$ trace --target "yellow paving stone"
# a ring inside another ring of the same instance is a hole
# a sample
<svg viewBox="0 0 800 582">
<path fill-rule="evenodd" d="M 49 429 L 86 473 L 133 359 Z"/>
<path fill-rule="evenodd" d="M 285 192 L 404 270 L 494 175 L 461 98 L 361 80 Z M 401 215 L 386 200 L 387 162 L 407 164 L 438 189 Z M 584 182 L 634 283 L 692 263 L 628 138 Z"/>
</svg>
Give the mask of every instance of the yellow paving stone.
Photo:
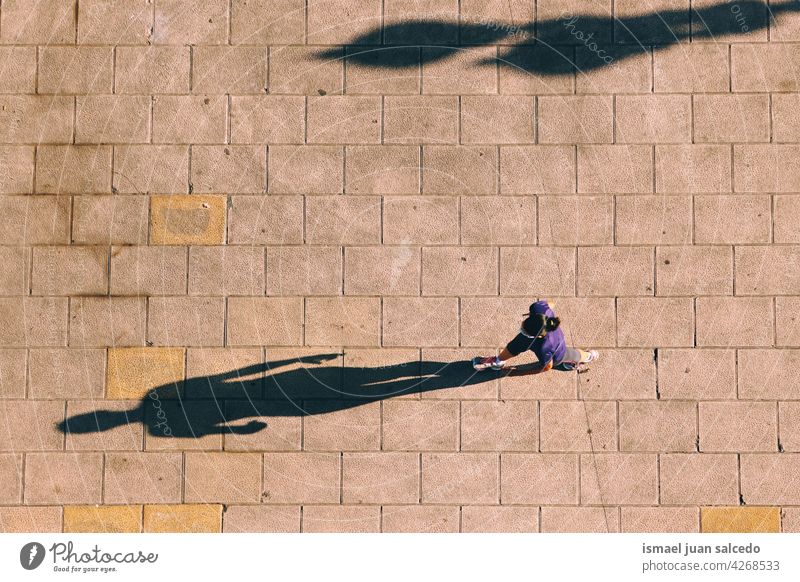
<svg viewBox="0 0 800 582">
<path fill-rule="evenodd" d="M 780 532 L 780 508 L 776 507 L 702 507 L 701 512 L 701 532 L 706 533 L 775 533 Z"/>
<path fill-rule="evenodd" d="M 144 531 L 148 533 L 170 532 L 175 533 L 213 533 L 221 531 L 222 517 L 222 505 L 216 504 L 187 504 L 183 505 L 144 505 Z"/>
<path fill-rule="evenodd" d="M 224 243 L 225 233 L 226 197 L 213 195 L 159 195 L 151 197 L 150 240 L 151 244 L 168 245 L 211 245 Z"/>
<path fill-rule="evenodd" d="M 83 506 L 64 506 L 64 533 L 90 533 L 94 532 L 113 533 L 137 533 L 141 531 L 142 521 L 142 505 L 101 506 L 93 505 Z"/>
<path fill-rule="evenodd" d="M 106 398 L 111 399 L 135 399 L 144 397 L 150 389 L 163 386 L 158 392 L 159 397 L 177 396 L 184 375 L 185 365 L 184 348 L 145 347 L 147 348 L 133 347 L 129 348 L 110 348 L 108 354 Z"/>
</svg>

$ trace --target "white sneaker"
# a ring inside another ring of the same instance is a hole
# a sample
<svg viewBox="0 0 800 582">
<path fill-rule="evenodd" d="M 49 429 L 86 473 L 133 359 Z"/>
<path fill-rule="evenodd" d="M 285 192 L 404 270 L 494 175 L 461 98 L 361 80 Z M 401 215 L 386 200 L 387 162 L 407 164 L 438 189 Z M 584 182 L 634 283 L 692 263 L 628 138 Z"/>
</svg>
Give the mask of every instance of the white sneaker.
<svg viewBox="0 0 800 582">
<path fill-rule="evenodd" d="M 488 357 L 477 357 L 473 358 L 471 362 L 473 367 L 477 371 L 482 371 L 490 368 L 494 370 L 500 370 L 504 367 L 504 363 L 495 357 L 490 356 Z"/>
<path fill-rule="evenodd" d="M 598 359 L 600 354 L 597 350 L 590 350 L 589 353 L 589 357 L 586 363 L 589 363 L 594 361 Z"/>
</svg>

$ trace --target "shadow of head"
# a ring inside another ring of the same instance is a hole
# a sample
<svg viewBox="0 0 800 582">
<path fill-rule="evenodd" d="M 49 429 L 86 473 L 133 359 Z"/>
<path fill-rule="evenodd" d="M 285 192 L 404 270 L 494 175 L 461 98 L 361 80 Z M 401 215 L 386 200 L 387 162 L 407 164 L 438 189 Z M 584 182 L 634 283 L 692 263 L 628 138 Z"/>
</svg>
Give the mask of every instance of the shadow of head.
<svg viewBox="0 0 800 582">
<path fill-rule="evenodd" d="M 379 69 L 414 69 L 418 66 L 451 58 L 456 52 L 483 45 L 498 45 L 496 57 L 479 57 L 473 62 L 473 66 L 498 65 L 544 76 L 572 74 L 609 66 L 617 62 L 651 50 L 660 50 L 689 39 L 713 41 L 717 37 L 748 34 L 767 28 L 770 18 L 776 21 L 781 13 L 800 10 L 800 3 L 796 0 L 778 0 L 769 4 L 761 0 L 723 0 L 715 4 L 632 15 L 602 16 L 564 11 L 557 16 L 520 24 L 505 21 L 469 20 L 462 15 L 461 22 L 446 20 L 407 20 L 376 27 L 354 38 L 348 43 L 346 57 L 340 46 L 316 52 L 317 59 L 326 60 L 346 58 L 348 62 L 363 67 Z"/>
<path fill-rule="evenodd" d="M 254 364 L 217 374 L 189 378 L 184 381 L 157 386 L 148 391 L 134 408 L 126 408 L 128 401 L 118 401 L 115 409 L 97 410 L 68 417 L 58 425 L 60 431 L 71 434 L 96 433 L 131 424 L 143 423 L 149 436 L 172 438 L 197 438 L 212 434 L 251 434 L 266 428 L 270 417 L 297 417 L 329 413 L 364 405 L 389 398 L 473 385 L 498 380 L 499 373 L 490 371 L 476 372 L 469 362 L 410 361 L 380 366 L 344 366 L 342 353 L 330 353 Z"/>
</svg>

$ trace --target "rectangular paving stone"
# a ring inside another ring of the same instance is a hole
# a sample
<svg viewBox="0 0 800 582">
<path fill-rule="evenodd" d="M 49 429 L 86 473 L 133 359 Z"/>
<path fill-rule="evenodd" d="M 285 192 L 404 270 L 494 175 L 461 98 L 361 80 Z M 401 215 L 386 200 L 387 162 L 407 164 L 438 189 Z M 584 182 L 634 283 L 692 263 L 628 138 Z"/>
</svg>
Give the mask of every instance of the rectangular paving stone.
<svg viewBox="0 0 800 582">
<path fill-rule="evenodd" d="M 499 479 L 499 455 L 492 453 L 422 453 L 422 495 L 421 499 L 423 503 L 465 504 L 496 504 L 499 499 L 500 486 Z"/>
<path fill-rule="evenodd" d="M 492 295 L 498 291 L 498 262 L 499 258 L 497 250 L 491 247 L 435 247 L 422 249 L 422 295 Z"/>
<path fill-rule="evenodd" d="M 589 96 L 542 96 L 537 99 L 538 107 L 537 111 L 538 137 L 540 143 L 580 144 L 587 143 L 611 143 L 613 139 L 613 109 L 611 96 L 601 95 Z"/>
<path fill-rule="evenodd" d="M 578 382 L 580 396 L 585 399 L 594 400 L 651 400 L 657 397 L 656 370 L 653 349 L 607 349 L 601 351 L 601 358 L 591 365 L 589 371 L 579 377 Z"/>
<path fill-rule="evenodd" d="M 334 196 L 312 196 L 306 198 L 305 207 L 306 242 L 312 244 L 340 244 L 345 245 L 379 243 L 381 239 L 381 215 L 382 207 L 381 198 L 377 196 L 358 196 L 336 195 Z"/>
<path fill-rule="evenodd" d="M 230 196 L 228 204 L 228 244 L 242 245 L 275 244 L 301 244 L 303 240 L 303 196 Z"/>
<path fill-rule="evenodd" d="M 0 100 L 0 139 L 4 143 L 16 144 L 45 143 L 65 144 L 71 142 L 73 133 L 74 109 L 74 98 L 69 96 L 35 95 L 1 95 Z"/>
<path fill-rule="evenodd" d="M 68 299 L 60 297 L 9 297 L 0 299 L 0 321 L 3 325 L 0 329 L 0 346 L 18 347 L 39 346 L 65 346 L 67 341 L 67 323 Z"/>
<path fill-rule="evenodd" d="M 377 346 L 380 342 L 380 300 L 376 297 L 372 298 L 340 297 L 308 297 L 305 302 L 306 318 L 306 345 L 327 346 L 337 345 L 358 346 Z"/>
<path fill-rule="evenodd" d="M 121 505 L 111 506 L 89 505 L 64 506 L 64 522 L 63 529 L 64 533 L 139 533 L 142 528 L 142 515 L 143 511 L 141 505 Z"/>
<path fill-rule="evenodd" d="M 526 245 L 535 243 L 537 227 L 536 210 L 536 202 L 532 197 L 520 196 L 493 196 L 481 197 L 463 196 L 460 201 L 461 207 L 460 223 L 461 243 L 467 245 L 475 244 L 502 245 Z"/>
<path fill-rule="evenodd" d="M 27 352 L 25 349 L 2 348 L 0 351 L 0 399 L 24 399 L 26 390 Z"/>
<path fill-rule="evenodd" d="M 529 533 L 538 532 L 538 507 L 484 506 L 465 506 L 462 510 L 462 531 L 474 533 Z"/>
<path fill-rule="evenodd" d="M 620 346 L 631 347 L 691 347 L 694 341 L 694 315 L 693 300 L 689 298 L 618 298 L 617 305 L 618 341 Z M 699 302 L 708 298 L 700 298 Z M 702 345 L 698 340 L 698 345 Z"/>
<path fill-rule="evenodd" d="M 573 147 L 565 145 L 539 145 L 535 146 L 500 146 L 500 192 L 504 194 L 514 194 L 573 193 L 576 188 L 576 161 Z"/>
<path fill-rule="evenodd" d="M 284 298 L 230 297 L 227 303 L 228 308 L 226 332 L 227 336 L 226 345 L 234 346 L 271 345 L 300 345 L 302 341 L 302 300 L 298 298 Z"/>
<path fill-rule="evenodd" d="M 615 202 L 615 241 L 616 245 L 673 244 L 687 245 L 692 241 L 692 196 L 617 196 Z"/>
<path fill-rule="evenodd" d="M 739 398 L 751 400 L 793 400 L 800 385 L 796 376 L 793 371 L 800 361 L 800 351 L 791 349 L 780 349 L 765 348 L 761 349 L 738 349 L 737 365 L 738 393 Z"/>
<path fill-rule="evenodd" d="M 654 275 L 655 271 L 653 250 L 649 247 L 607 247 L 578 247 L 577 270 L 578 296 L 614 296 L 637 295 L 652 295 L 654 290 Z M 608 270 L 607 265 L 615 265 L 615 270 Z"/>
<path fill-rule="evenodd" d="M 180 246 L 113 246 L 111 250 L 110 289 L 112 295 L 180 295 L 186 293 L 187 263 L 187 248 Z"/>
<path fill-rule="evenodd" d="M 502 504 L 548 504 L 573 505 L 578 503 L 579 488 L 578 455 L 568 454 L 507 453 L 501 455 Z"/>
<path fill-rule="evenodd" d="M 617 405 L 613 402 L 541 401 L 539 405 L 540 433 L 540 451 L 547 452 L 617 451 Z"/>
<path fill-rule="evenodd" d="M 285 44 L 302 43 L 304 39 L 305 17 L 304 2 L 300 0 L 235 0 L 231 3 L 230 22 L 230 40 L 232 44 Z"/>
<path fill-rule="evenodd" d="M 124 94 L 173 94 L 188 93 L 190 84 L 190 46 L 149 46 L 145 47 L 129 46 L 117 46 L 115 56 L 115 93 Z M 148 27 L 152 26 L 150 21 Z"/>
<path fill-rule="evenodd" d="M 383 244 L 423 244 L 427 245 L 448 244 L 456 244 L 458 240 L 459 217 L 458 212 L 458 198 L 447 196 L 397 196 L 384 199 L 383 208 Z"/>
<path fill-rule="evenodd" d="M 33 192 L 34 165 L 35 159 L 35 150 L 33 146 L 1 145 L 0 150 L 0 159 L 5 170 L 0 176 L 0 194 L 29 194 Z"/>
<path fill-rule="evenodd" d="M 800 304 L 800 298 L 792 297 L 776 297 L 775 301 L 776 323 L 776 333 L 777 345 L 782 346 L 800 346 L 800 326 L 797 315 Z"/>
<path fill-rule="evenodd" d="M 652 53 L 645 47 L 634 52 L 628 47 L 615 47 L 610 44 L 599 44 L 590 42 L 590 46 L 577 45 L 575 58 L 576 78 L 576 93 L 581 94 L 614 93 L 650 93 L 652 84 Z M 604 64 L 597 63 L 598 59 Z"/>
<path fill-rule="evenodd" d="M 3 438 L 0 442 L 0 450 L 7 451 L 52 451 L 63 450 L 64 442 L 64 435 L 56 426 L 64 420 L 64 402 L 55 400 L 0 400 L 0 411 L 2 411 L 0 426 Z"/>
<path fill-rule="evenodd" d="M 385 96 L 384 101 L 383 137 L 384 143 L 429 144 L 444 143 L 455 144 L 458 140 L 458 127 L 459 121 L 458 98 L 453 96 L 412 95 L 414 96 Z"/>
<path fill-rule="evenodd" d="M 224 438 L 224 450 L 229 451 L 259 452 L 266 451 L 299 451 L 301 447 L 301 429 L 302 419 L 296 402 L 279 402 L 264 400 L 226 400 L 225 405 L 225 416 L 230 421 L 241 419 L 247 422 L 262 422 L 268 425 L 266 429 L 250 434 L 225 433 Z"/>
<path fill-rule="evenodd" d="M 62 533 L 62 507 L 54 506 L 6 506 L 0 508 L 0 530 L 4 533 Z"/>
<path fill-rule="evenodd" d="M 258 94 L 265 92 L 267 76 L 267 51 L 261 47 L 229 46 L 195 46 L 192 52 L 192 92 L 215 94 Z"/>
<path fill-rule="evenodd" d="M 35 196 L 0 196 L 0 208 L 7 226 L 0 235 L 0 241 L 5 245 L 12 245 L 17 246 L 47 244 L 65 244 L 69 242 L 69 238 L 71 207 L 69 196 Z M 28 254 L 33 254 L 29 249 Z"/>
<path fill-rule="evenodd" d="M 151 99 L 147 96 L 99 95 L 84 95 L 76 98 L 76 143 L 148 143 L 150 136 Z"/>
<path fill-rule="evenodd" d="M 539 447 L 539 417 L 536 401 L 464 401 L 461 407 L 461 451 L 537 451 Z"/>
<path fill-rule="evenodd" d="M 459 506 L 391 505 L 384 505 L 381 512 L 381 524 L 383 533 L 457 533 L 459 529 L 459 520 L 460 510 Z"/>
<path fill-rule="evenodd" d="M 225 300 L 221 297 L 151 297 L 148 302 L 148 345 L 161 346 L 222 346 L 224 342 L 225 308 Z"/>
<path fill-rule="evenodd" d="M 77 44 L 107 44 L 112 45 L 119 44 L 144 45 L 151 41 L 152 35 L 152 5 L 145 0 L 122 1 L 118 0 L 87 0 L 77 16 Z"/>
<path fill-rule="evenodd" d="M 302 531 L 313 533 L 376 533 L 380 531 L 380 506 L 329 506 L 315 505 L 303 507 L 303 518 Z"/>
<path fill-rule="evenodd" d="M 781 529 L 780 507 L 737 507 L 701 507 L 701 532 L 706 533 L 778 533 Z"/>
<path fill-rule="evenodd" d="M 81 453 L 60 452 L 56 453 L 30 453 L 26 455 L 24 498 L 26 504 L 36 505 L 53 504 L 79 504 L 100 503 L 102 495 L 102 453 Z"/>
<path fill-rule="evenodd" d="M 655 192 L 672 193 L 712 193 L 732 191 L 732 159 L 730 146 L 725 145 L 703 144 L 691 145 L 659 145 L 655 147 Z"/>
<path fill-rule="evenodd" d="M 562 318 L 562 329 L 568 342 L 576 347 L 614 347 L 617 329 L 614 300 L 607 298 L 579 298 L 563 297 L 556 300 L 549 300 L 557 315 Z"/>
<path fill-rule="evenodd" d="M 484 94 L 497 94 L 497 74 L 495 70 L 496 48 L 492 46 L 468 48 L 434 47 L 422 45 L 421 50 L 422 72 L 422 94 L 451 95 L 455 93 L 461 95 Z M 483 66 L 474 66 L 476 61 Z"/>
<path fill-rule="evenodd" d="M 550 46 L 542 43 L 531 46 L 517 45 L 513 51 L 501 57 L 505 60 L 499 63 L 499 93 L 503 94 L 536 95 L 559 94 L 570 94 L 574 92 L 574 79 L 571 73 L 571 67 L 567 67 L 567 74 L 557 75 L 548 74 L 547 69 L 552 68 L 553 63 L 565 58 L 572 60 L 572 47 Z"/>
<path fill-rule="evenodd" d="M 787 43 L 749 43 L 731 45 L 731 89 L 735 92 L 796 92 L 799 85 L 792 71 L 796 70 L 800 60 L 800 52 L 795 44 Z"/>
<path fill-rule="evenodd" d="M 779 445 L 779 450 L 794 452 L 800 451 L 800 403 L 796 402 L 778 402 L 778 422 L 779 432 L 778 437 Z"/>
<path fill-rule="evenodd" d="M 415 46 L 397 46 L 390 49 L 377 51 L 372 47 L 346 46 L 346 85 L 348 94 L 415 95 L 420 94 L 421 75 L 420 48 Z M 385 74 L 385 66 L 396 67 L 390 77 Z"/>
<path fill-rule="evenodd" d="M 699 402 L 699 439 L 700 450 L 712 452 L 775 451 L 778 443 L 777 408 L 775 404 L 770 402 Z"/>
<path fill-rule="evenodd" d="M 130 400 L 107 401 L 95 399 L 91 400 L 71 400 L 67 402 L 65 431 L 66 435 L 66 449 L 70 451 L 141 451 L 144 445 L 143 426 L 143 412 L 138 401 Z M 112 422 L 105 422 L 108 418 Z"/>
<path fill-rule="evenodd" d="M 269 90 L 271 94 L 318 95 L 325 94 L 332 95 L 341 94 L 343 90 L 344 66 L 343 52 L 341 48 L 331 48 L 323 54 L 325 58 L 320 58 L 320 50 L 316 47 L 294 46 L 271 46 L 269 50 Z M 300 21 L 300 37 L 297 42 L 302 43 L 304 14 L 300 6 L 298 17 Z M 285 16 L 290 19 L 295 17 L 290 13 Z M 262 29 L 269 32 L 271 26 L 267 26 Z"/>
<path fill-rule="evenodd" d="M 629 0 L 616 0 L 614 4 L 615 14 L 620 20 L 614 22 L 615 34 L 615 40 L 619 43 L 633 44 L 648 43 L 658 44 L 671 42 L 676 36 L 676 32 L 681 31 L 687 34 L 690 23 L 689 4 L 683 0 L 658 0 L 644 4 Z M 647 18 L 642 16 L 649 14 L 651 10 L 658 10 L 658 18 Z"/>
<path fill-rule="evenodd" d="M 4 70 L 4 77 L 0 82 L 0 93 L 14 94 L 19 93 L 34 93 L 36 87 L 37 47 L 15 46 L 0 48 L 0 58 L 5 63 Z"/>
<path fill-rule="evenodd" d="M 228 192 L 245 193 L 260 193 L 266 191 L 266 166 L 267 162 L 265 148 L 258 146 L 211 146 L 197 145 L 192 147 L 191 170 L 190 180 L 193 193 L 224 193 Z"/>
<path fill-rule="evenodd" d="M 257 502 L 261 499 L 262 455 L 257 453 L 197 452 L 185 454 L 185 501 L 190 502 L 213 502 L 238 503 Z"/>
<path fill-rule="evenodd" d="M 35 184 L 37 193 L 54 194 L 81 193 L 111 193 L 112 146 L 90 145 L 41 145 L 37 148 Z"/>
<path fill-rule="evenodd" d="M 217 533 L 221 531 L 222 523 L 222 505 L 210 504 L 184 504 L 180 505 L 144 505 L 143 532 L 148 533 Z"/>
<path fill-rule="evenodd" d="M 183 455 L 179 453 L 137 452 L 115 452 L 106 454 L 104 469 L 104 502 L 110 504 L 153 503 L 178 503 L 182 501 L 182 485 L 184 476 Z"/>
<path fill-rule="evenodd" d="M 126 244 L 143 245 L 147 244 L 148 228 L 149 202 L 147 196 L 101 195 L 74 196 L 73 207 L 72 242 L 78 244 L 100 244 L 105 245 Z"/>
<path fill-rule="evenodd" d="M 22 500 L 23 474 L 23 454 L 0 454 L 0 485 L 2 485 L 2 489 L 0 489 L 0 502 L 6 504 L 15 505 L 20 504 Z"/>
<path fill-rule="evenodd" d="M 279 194 L 297 194 L 304 193 L 327 194 L 335 194 L 343 192 L 344 158 L 343 147 L 314 145 L 300 146 L 278 146 L 270 147 L 268 152 L 269 176 L 268 192 Z"/>
<path fill-rule="evenodd" d="M 309 43 L 318 44 L 347 44 L 357 38 L 367 44 L 375 44 L 379 36 L 372 33 L 373 29 L 380 28 L 382 17 L 382 2 L 375 0 L 366 0 L 354 3 L 344 2 L 335 2 L 320 5 L 314 4 L 308 7 L 308 33 Z"/>
<path fill-rule="evenodd" d="M 22 295 L 27 294 L 30 287 L 30 271 L 31 249 L 23 247 L 4 247 L 0 249 L 0 261 L 5 267 L 3 271 L 0 275 L 0 293 L 5 296 L 12 295 Z"/>
<path fill-rule="evenodd" d="M 714 15 L 719 5 L 715 2 L 708 0 L 701 0 L 691 3 L 692 11 L 692 37 L 699 42 L 711 42 L 715 44 L 722 42 L 736 42 L 767 41 L 767 6 L 758 4 L 742 5 L 737 12 L 726 10 L 712 19 L 710 15 Z M 747 28 L 746 30 L 742 24 L 743 20 Z"/>
<path fill-rule="evenodd" d="M 301 503 L 340 503 L 340 480 L 341 470 L 339 453 L 288 452 L 286 453 L 264 453 L 263 503 L 272 504 Z"/>
<path fill-rule="evenodd" d="M 736 384 L 736 350 L 730 349 L 658 349 L 658 386 L 660 399 L 675 399 L 700 400 L 713 399 L 723 400 L 736 398 L 737 391 Z M 740 350 L 739 357 L 744 353 Z"/>
<path fill-rule="evenodd" d="M 535 139 L 534 101 L 530 96 L 498 95 L 471 95 L 461 97 L 461 142 L 465 144 L 533 144 Z"/>
<path fill-rule="evenodd" d="M 628 533 L 646 533 L 650 532 L 675 533 L 699 533 L 699 512 L 697 508 L 691 507 L 621 507 L 621 519 L 622 531 Z"/>
<path fill-rule="evenodd" d="M 707 43 L 681 43 L 672 46 L 662 47 L 653 52 L 653 72 L 654 92 L 659 93 L 677 93 L 728 92 L 730 83 L 730 66 L 727 47 L 721 44 Z"/>
<path fill-rule="evenodd" d="M 540 245 L 592 245 L 611 244 L 613 240 L 613 196 L 539 196 L 538 201 L 538 236 Z"/>
<path fill-rule="evenodd" d="M 455 297 L 433 298 L 410 298 L 388 297 L 383 300 L 383 345 L 390 346 L 422 347 L 449 346 L 455 347 L 458 342 L 458 328 L 457 324 L 458 302 Z"/>
<path fill-rule="evenodd" d="M 200 347 L 187 349 L 187 360 L 185 395 L 188 399 L 214 398 L 218 399 L 241 398 L 248 398 L 248 405 L 251 398 L 260 398 L 262 391 L 262 377 L 264 370 L 262 348 L 238 348 Z"/>
<path fill-rule="evenodd" d="M 231 100 L 230 123 L 231 143 L 238 144 L 298 144 L 304 142 L 305 132 L 305 102 L 303 97 L 295 96 L 260 95 L 256 96 L 242 95 L 232 95 Z"/>
<path fill-rule="evenodd" d="M 544 533 L 607 533 L 618 532 L 620 529 L 618 508 L 609 507 L 541 507 L 540 531 Z"/>
<path fill-rule="evenodd" d="M 112 88 L 113 74 L 113 49 L 109 46 L 46 46 L 39 49 L 37 86 L 40 94 L 74 94 L 85 95 L 89 93 L 110 93 Z M 44 44 L 52 44 L 51 39 Z"/>
<path fill-rule="evenodd" d="M 696 299 L 696 345 L 701 346 L 726 347 L 736 346 L 749 347 L 768 346 L 773 345 L 774 329 L 772 311 L 772 299 L 768 297 L 700 297 Z M 742 321 L 740 313 L 759 313 L 760 317 Z"/>
<path fill-rule="evenodd" d="M 312 413 L 324 412 L 326 408 L 338 408 L 339 403 L 317 402 L 313 411 L 308 404 L 308 399 L 346 399 L 353 394 L 355 399 L 363 392 L 359 386 L 353 386 L 351 390 L 344 390 L 342 385 L 343 367 L 343 351 L 340 347 L 326 346 L 315 348 L 283 347 L 270 347 L 266 347 L 265 399 L 285 404 L 294 409 L 293 416 L 300 412 L 304 415 Z M 301 400 L 306 401 L 298 408 Z"/>
<path fill-rule="evenodd" d="M 498 397 L 499 382 L 497 376 L 488 375 L 482 376 L 477 376 L 469 361 L 476 351 L 467 348 L 422 348 L 421 371 L 422 380 L 420 386 L 422 400 L 489 400 L 496 401 Z"/>
<path fill-rule="evenodd" d="M 223 513 L 223 522 L 222 531 L 235 533 L 262 532 L 285 533 L 300 533 L 301 515 L 301 508 L 297 506 L 264 506 L 242 505 L 225 505 Z"/>
<path fill-rule="evenodd" d="M 422 192 L 428 194 L 497 194 L 497 151 L 496 147 L 466 146 L 423 146 L 422 151 Z"/>
<path fill-rule="evenodd" d="M 687 143 L 691 141 L 692 130 L 691 99 L 689 95 L 620 95 L 615 98 L 615 139 L 621 143 Z"/>
<path fill-rule="evenodd" d="M 770 104 L 768 95 L 699 95 L 693 96 L 694 139 L 698 142 L 724 143 L 735 142 L 770 142 Z M 730 115 L 720 115 L 720 111 L 726 111 Z"/>
<path fill-rule="evenodd" d="M 578 145 L 577 150 L 577 192 L 582 193 L 653 193 L 654 173 L 652 146 L 642 145 Z"/>
<path fill-rule="evenodd" d="M 325 144 L 337 143 L 352 144 L 377 144 L 381 142 L 382 128 L 382 105 L 380 97 L 366 96 L 311 96 L 307 98 L 306 131 L 306 143 Z"/>
<path fill-rule="evenodd" d="M 657 247 L 655 260 L 656 270 L 656 295 L 663 296 L 731 295 L 734 288 L 733 248 L 729 246 L 698 246 L 677 247 L 663 246 Z"/>
<path fill-rule="evenodd" d="M 583 504 L 600 504 L 650 505 L 657 503 L 659 494 L 657 456 L 653 454 L 627 453 L 607 453 L 603 454 L 580 454 L 580 499 Z"/>
<path fill-rule="evenodd" d="M 380 449 L 381 416 L 379 402 L 364 403 L 356 399 L 346 400 L 346 395 L 341 401 L 304 400 L 304 408 L 308 414 L 303 421 L 303 449 L 309 451 L 364 451 Z"/>
<path fill-rule="evenodd" d="M 382 438 L 384 450 L 393 450 L 456 451 L 459 446 L 459 406 L 457 402 L 427 400 L 413 401 L 402 399 L 391 399 L 383 402 Z"/>
<path fill-rule="evenodd" d="M 154 40 L 155 44 L 222 44 L 227 40 L 228 32 L 228 13 L 229 5 L 222 0 L 198 1 L 193 1 L 188 4 L 175 0 L 163 0 L 155 6 L 155 17 Z"/>
<path fill-rule="evenodd" d="M 787 295 L 796 292 L 800 285 L 800 275 L 795 267 L 800 259 L 800 246 L 736 246 L 736 295 Z"/>
<path fill-rule="evenodd" d="M 194 246 L 189 248 L 189 262 L 188 291 L 189 295 L 219 295 L 223 296 L 236 295 L 262 295 L 265 288 L 265 261 L 263 248 L 242 246 Z"/>
<path fill-rule="evenodd" d="M 795 144 L 743 144 L 734 146 L 734 188 L 736 192 L 788 193 L 795 192 L 800 175 L 797 170 L 797 161 L 800 157 L 800 148 Z"/>
<path fill-rule="evenodd" d="M 737 454 L 691 453 L 670 453 L 659 455 L 660 465 L 660 493 L 659 502 L 664 505 L 729 505 L 739 504 Z"/>
<path fill-rule="evenodd" d="M 163 387 L 166 393 L 177 395 L 181 389 L 185 373 L 185 348 L 145 347 L 131 347 L 127 348 L 112 348 L 108 350 L 106 398 L 118 400 L 143 398 L 152 388 Z M 165 395 L 163 390 L 161 396 Z"/>
<path fill-rule="evenodd" d="M 800 497 L 800 490 L 796 480 L 786 476 L 795 475 L 800 465 L 800 455 L 788 453 L 781 454 L 741 454 L 741 490 L 743 498 L 748 505 L 795 505 Z"/>
<path fill-rule="evenodd" d="M 360 145 L 358 146 L 348 146 L 345 151 L 346 158 L 345 169 L 345 191 L 354 194 L 408 194 L 420 192 L 420 146 L 382 146 Z"/>
<path fill-rule="evenodd" d="M 382 452 L 378 453 L 344 453 L 342 461 L 342 497 L 343 503 L 364 504 L 416 503 L 419 499 L 420 469 L 419 455 L 415 453 L 391 452 Z"/>
<path fill-rule="evenodd" d="M 159 95 L 153 97 L 152 132 L 153 142 L 161 144 L 214 143 L 223 143 L 226 137 L 227 95 Z"/>
<path fill-rule="evenodd" d="M 533 296 L 541 295 L 568 296 L 575 294 L 575 250 L 572 248 L 500 247 L 500 294 L 506 296 L 520 295 Z"/>
<path fill-rule="evenodd" d="M 268 295 L 338 295 L 342 293 L 343 279 L 343 255 L 342 248 L 337 246 L 282 246 L 280 247 L 268 247 L 266 254 L 266 291 Z"/>
<path fill-rule="evenodd" d="M 108 270 L 109 252 L 106 247 L 94 246 L 46 246 L 33 249 L 33 260 L 31 292 L 36 295 L 98 295 L 107 294 L 109 287 Z"/>
<path fill-rule="evenodd" d="M 223 196 L 201 195 L 168 195 L 164 196 L 150 196 L 150 243 L 156 245 L 196 244 L 203 245 L 223 244 L 225 238 L 225 231 L 227 199 Z"/>
<path fill-rule="evenodd" d="M 789 195 L 776 195 L 773 197 L 774 211 L 774 241 L 777 243 L 800 243 L 800 230 L 797 226 L 796 218 L 800 212 L 800 198 Z"/>
<path fill-rule="evenodd" d="M 728 195 L 710 196 L 695 196 L 694 204 L 695 222 L 695 243 L 702 244 L 770 243 L 772 226 L 771 200 L 769 196 L 755 195 L 732 196 Z M 776 211 L 776 228 L 780 214 Z"/>
<path fill-rule="evenodd" d="M 29 376 L 28 397 L 40 399 L 65 399 L 92 398 L 103 399 L 106 372 L 105 367 L 106 354 L 104 349 L 48 348 L 36 348 L 29 351 Z"/>
<path fill-rule="evenodd" d="M 61 0 L 47 0 L 37 3 L 32 7 L 19 0 L 9 0 L 3 8 L 5 22 L 0 33 L 0 38 L 5 43 L 36 44 L 75 43 L 76 6 L 72 3 Z"/>
<path fill-rule="evenodd" d="M 189 147 L 178 145 L 135 145 L 118 145 L 114 147 L 114 157 L 112 187 L 117 193 L 140 194 L 155 192 L 189 193 Z"/>
<path fill-rule="evenodd" d="M 408 245 L 393 246 L 344 247 L 344 294 L 349 295 L 416 295 L 420 293 L 421 279 L 421 267 L 420 248 Z"/>
<path fill-rule="evenodd" d="M 694 402 L 672 401 L 659 402 L 655 401 L 619 402 L 619 411 L 620 451 L 652 452 L 692 452 L 696 451 L 697 431 L 697 406 Z"/>
</svg>

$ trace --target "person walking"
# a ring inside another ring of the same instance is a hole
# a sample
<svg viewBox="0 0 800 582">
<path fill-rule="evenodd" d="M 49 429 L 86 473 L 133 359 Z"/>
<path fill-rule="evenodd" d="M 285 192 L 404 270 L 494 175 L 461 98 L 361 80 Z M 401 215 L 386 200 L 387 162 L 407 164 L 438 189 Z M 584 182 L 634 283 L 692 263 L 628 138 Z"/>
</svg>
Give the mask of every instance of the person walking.
<svg viewBox="0 0 800 582">
<path fill-rule="evenodd" d="M 539 360 L 538 364 L 525 371 L 514 371 L 514 375 L 539 374 L 553 369 L 561 371 L 572 371 L 582 364 L 586 364 L 598 359 L 599 353 L 595 350 L 586 351 L 567 345 L 563 332 L 560 328 L 560 319 L 555 314 L 550 304 L 543 299 L 530 305 L 529 312 L 525 314 L 518 335 L 503 348 L 498 356 L 476 357 L 471 361 L 475 370 L 480 371 L 488 369 L 505 370 L 507 361 L 527 350 L 533 351 Z"/>
</svg>

